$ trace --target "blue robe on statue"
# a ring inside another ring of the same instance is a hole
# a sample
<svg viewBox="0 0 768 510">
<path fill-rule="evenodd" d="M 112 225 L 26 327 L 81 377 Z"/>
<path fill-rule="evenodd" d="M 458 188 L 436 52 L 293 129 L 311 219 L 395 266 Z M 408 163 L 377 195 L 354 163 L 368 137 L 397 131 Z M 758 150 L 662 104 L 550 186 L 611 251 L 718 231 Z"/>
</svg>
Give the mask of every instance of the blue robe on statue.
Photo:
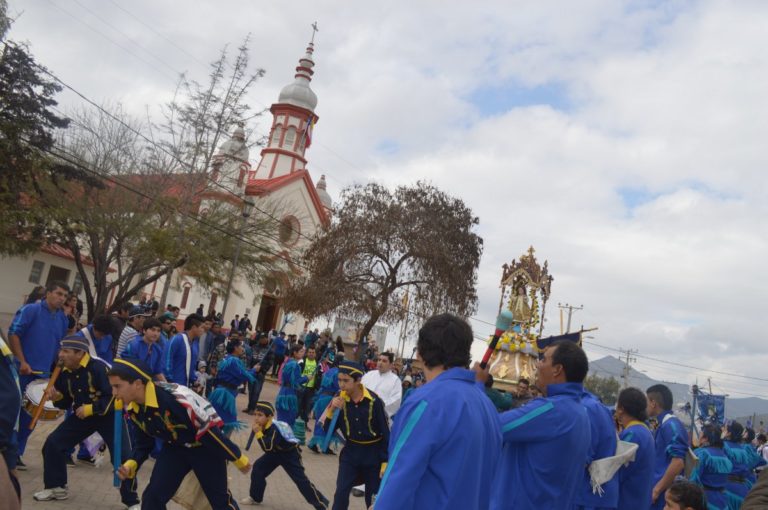
<svg viewBox="0 0 768 510">
<path fill-rule="evenodd" d="M 308 381 L 307 377 L 301 375 L 301 369 L 296 360 L 291 359 L 284 365 L 281 376 L 281 388 L 277 396 L 275 404 L 277 415 L 277 419 L 286 423 L 293 427 L 299 412 L 298 401 L 298 392 L 302 390 L 302 385 Z"/>
<path fill-rule="evenodd" d="M 239 386 L 246 382 L 252 382 L 256 379 L 252 370 L 247 370 L 242 361 L 237 356 L 229 355 L 219 362 L 215 383 L 215 387 L 208 399 L 224 422 L 223 433 L 228 434 L 235 430 L 246 428 L 246 424 L 237 420 L 236 398 Z"/>
</svg>

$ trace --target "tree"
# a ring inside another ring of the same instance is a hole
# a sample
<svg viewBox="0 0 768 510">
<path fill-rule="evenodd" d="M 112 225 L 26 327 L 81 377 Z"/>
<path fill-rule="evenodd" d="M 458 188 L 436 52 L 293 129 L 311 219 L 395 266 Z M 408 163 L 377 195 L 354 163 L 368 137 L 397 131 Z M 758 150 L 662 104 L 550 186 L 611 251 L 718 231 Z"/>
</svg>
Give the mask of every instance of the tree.
<svg viewBox="0 0 768 510">
<path fill-rule="evenodd" d="M 593 373 L 586 378 L 584 382 L 584 385 L 586 389 L 596 395 L 605 405 L 614 405 L 617 400 L 620 387 L 619 381 L 612 376 L 605 378 Z"/>
<path fill-rule="evenodd" d="M 450 196 L 433 186 L 420 182 L 413 186 L 400 186 L 393 192 L 378 184 L 356 185 L 344 190 L 330 227 L 311 242 L 301 261 L 306 273 L 289 283 L 283 307 L 309 318 L 336 313 L 362 322 L 358 343 L 367 336 L 377 321 L 393 323 L 404 319 L 404 307 L 400 304 L 409 299 L 411 313 L 424 317 L 437 312 L 452 312 L 466 317 L 475 311 L 477 299 L 476 288 L 477 272 L 482 251 L 482 239 L 472 231 L 479 222 L 462 200 Z"/>
<path fill-rule="evenodd" d="M 37 64 L 24 47 L 4 41 L 0 58 L 0 254 L 11 255 L 30 253 L 38 249 L 45 240 L 45 232 L 48 225 L 49 204 L 42 197 L 42 187 L 46 181 L 58 186 L 64 181 L 76 180 L 89 186 L 98 186 L 99 182 L 73 166 L 54 161 L 47 154 L 54 145 L 56 130 L 66 128 L 70 122 L 53 111 L 57 104 L 53 97 L 61 90 L 60 86 L 46 75 L 45 69 Z"/>
<path fill-rule="evenodd" d="M 265 276 L 283 270 L 283 261 L 272 256 L 269 239 L 277 236 L 278 223 L 265 215 L 254 217 L 241 231 L 241 217 L 234 205 L 221 201 L 208 202 L 205 212 L 200 210 L 201 198 L 209 183 L 206 173 L 158 173 L 156 168 L 147 164 L 147 149 L 139 135 L 144 127 L 117 108 L 103 111 L 74 113 L 72 126 L 61 140 L 64 158 L 103 177 L 103 189 L 90 190 L 75 182 L 67 183 L 64 194 L 50 185 L 46 189 L 50 203 L 56 203 L 56 213 L 51 215 L 47 239 L 71 250 L 82 282 L 89 319 L 98 313 L 113 311 L 123 303 L 132 299 L 141 289 L 168 274 L 168 269 L 183 269 L 185 274 L 193 276 L 201 286 L 220 290 L 240 236 L 246 248 L 241 251 L 237 274 L 253 285 L 261 281 Z"/>
<path fill-rule="evenodd" d="M 269 216 L 280 217 L 279 205 L 261 200 L 258 207 L 268 214 L 253 215 L 244 227 L 239 212 L 242 202 L 235 190 L 215 187 L 209 172 L 224 135 L 245 119 L 250 109 L 243 101 L 244 93 L 264 71 L 248 74 L 248 49 L 244 43 L 231 66 L 225 50 L 214 64 L 209 83 L 205 87 L 183 77 L 174 99 L 165 109 L 165 120 L 158 126 L 132 119 L 118 105 L 72 112 L 72 127 L 61 134 L 57 150 L 61 150 L 63 160 L 97 173 L 104 185 L 102 190 L 87 190 L 78 183 L 69 183 L 65 193 L 57 193 L 53 187 L 47 187 L 49 202 L 57 204 L 57 212 L 50 219 L 47 238 L 72 250 L 83 285 L 89 318 L 103 311 L 110 312 L 135 296 L 144 287 L 165 276 L 164 298 L 176 270 L 193 277 L 199 285 L 221 292 L 238 243 L 242 243 L 237 268 L 237 276 L 253 286 L 267 277 L 287 271 L 285 261 L 273 255 L 272 241 L 278 237 L 279 223 Z M 220 199 L 202 202 L 214 187 Z"/>
</svg>

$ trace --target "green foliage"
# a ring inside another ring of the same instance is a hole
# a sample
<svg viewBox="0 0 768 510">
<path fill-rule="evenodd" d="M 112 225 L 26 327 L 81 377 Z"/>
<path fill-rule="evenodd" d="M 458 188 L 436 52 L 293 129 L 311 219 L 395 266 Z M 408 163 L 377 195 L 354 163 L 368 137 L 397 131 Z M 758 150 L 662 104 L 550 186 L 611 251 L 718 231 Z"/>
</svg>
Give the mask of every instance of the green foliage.
<svg viewBox="0 0 768 510">
<path fill-rule="evenodd" d="M 585 379 L 584 384 L 585 388 L 600 398 L 605 405 L 613 405 L 616 403 L 620 389 L 620 385 L 617 379 L 612 376 L 608 377 L 601 377 L 594 373 L 591 374 Z"/>
<path fill-rule="evenodd" d="M 52 111 L 57 104 L 53 97 L 61 88 L 57 83 L 49 79 L 24 48 L 11 43 L 3 43 L 0 59 L 0 253 L 7 255 L 29 253 L 35 250 L 45 241 L 48 213 L 54 205 L 41 200 L 41 188 L 45 182 L 58 183 L 69 180 L 78 180 L 92 186 L 99 184 L 86 174 L 71 166 L 52 161 L 47 153 L 54 145 L 54 131 L 68 127 L 69 122 Z"/>
</svg>

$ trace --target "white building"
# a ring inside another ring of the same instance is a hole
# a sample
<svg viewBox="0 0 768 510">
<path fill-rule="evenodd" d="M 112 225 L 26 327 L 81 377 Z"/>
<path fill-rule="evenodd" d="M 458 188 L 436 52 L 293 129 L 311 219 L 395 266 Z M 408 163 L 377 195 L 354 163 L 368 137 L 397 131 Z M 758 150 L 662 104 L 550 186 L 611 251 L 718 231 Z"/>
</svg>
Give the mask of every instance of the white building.
<svg viewBox="0 0 768 510">
<path fill-rule="evenodd" d="M 310 87 L 314 64 L 313 57 L 314 44 L 310 43 L 296 70 L 294 81 L 282 89 L 277 102 L 270 107 L 273 121 L 267 146 L 261 151 L 259 163 L 254 171 L 249 160 L 250 155 L 242 128 L 236 128 L 230 139 L 222 145 L 214 161 L 211 176 L 221 187 L 211 184 L 205 192 L 200 208 L 204 210 L 208 200 L 224 200 L 239 206 L 237 196 L 248 197 L 255 202 L 257 215 L 260 203 L 280 203 L 279 242 L 274 243 L 273 250 L 286 259 L 297 260 L 310 237 L 329 223 L 332 201 L 327 191 L 324 175 L 315 186 L 307 168 L 306 150 L 311 144 L 312 129 L 319 117 L 314 112 L 318 98 Z M 264 330 L 283 327 L 286 316 L 280 305 L 283 290 L 287 282 L 269 278 L 263 287 L 251 288 L 243 281 L 235 281 L 228 301 L 224 324 L 227 328 L 234 316 L 248 314 L 254 327 Z M 174 274 L 166 303 L 181 307 L 180 319 L 193 312 L 202 304 L 206 313 L 211 310 L 221 311 L 225 297 L 197 286 L 194 278 L 184 275 L 183 269 Z M 287 334 L 300 333 L 307 324 L 302 317 L 294 316 L 284 328 Z M 147 296 L 158 300 L 165 282 L 161 279 L 143 290 Z"/>
<path fill-rule="evenodd" d="M 218 184 L 210 184 L 200 195 L 201 212 L 210 200 L 232 202 L 234 214 L 243 203 L 238 197 L 250 197 L 258 207 L 268 202 L 280 204 L 279 242 L 274 243 L 273 250 L 286 259 L 298 259 L 303 248 L 316 231 L 329 223 L 332 201 L 327 191 L 324 175 L 315 185 L 307 169 L 306 150 L 311 144 L 312 129 L 318 120 L 315 110 L 317 97 L 310 87 L 314 65 L 313 56 L 314 46 L 311 42 L 297 67 L 294 81 L 282 89 L 277 102 L 271 106 L 273 121 L 267 146 L 261 151 L 259 163 L 253 171 L 243 128 L 236 128 L 228 141 L 221 145 L 209 177 Z M 63 280 L 82 298 L 82 286 L 72 252 L 53 244 L 28 257 L 8 257 L 1 259 L 3 280 L 0 290 L 0 326 L 7 327 L 16 311 L 36 285 L 44 285 L 51 280 Z M 245 282 L 235 280 L 224 320 L 226 327 L 235 315 L 248 314 L 255 328 L 269 329 L 282 327 L 286 318 L 281 306 L 282 292 L 287 282 L 269 278 L 262 288 L 250 288 Z M 225 297 L 201 287 L 181 269 L 174 272 L 166 302 L 181 307 L 180 320 L 203 304 L 206 314 L 211 308 L 221 312 Z M 137 298 L 145 297 L 159 300 L 164 284 L 164 277 L 144 288 Z M 302 317 L 295 316 L 284 328 L 287 333 L 300 333 L 307 323 Z M 227 275 L 230 267 L 224 267 L 222 272 Z M 111 305 L 113 299 L 111 295 L 107 304 Z M 83 264 L 92 265 L 86 258 Z"/>
</svg>

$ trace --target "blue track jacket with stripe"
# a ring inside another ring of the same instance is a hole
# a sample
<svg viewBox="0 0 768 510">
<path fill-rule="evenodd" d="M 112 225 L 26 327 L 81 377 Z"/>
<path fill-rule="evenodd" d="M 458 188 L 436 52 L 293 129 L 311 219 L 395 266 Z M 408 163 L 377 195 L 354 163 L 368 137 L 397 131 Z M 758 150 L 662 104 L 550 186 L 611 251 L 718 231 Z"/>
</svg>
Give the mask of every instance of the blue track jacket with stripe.
<svg viewBox="0 0 768 510">
<path fill-rule="evenodd" d="M 485 394 L 481 385 L 475 381 L 475 372 L 461 368 L 451 368 L 412 393 L 395 416 L 389 444 L 389 463 L 382 480 L 375 506 L 376 510 L 400 510 L 433 508 L 462 510 L 487 509 L 490 503 L 491 487 L 501 448 L 501 437 L 497 411 Z"/>
<path fill-rule="evenodd" d="M 537 398 L 519 408 L 500 414 L 503 442 L 503 449 L 493 488 L 490 508 L 496 510 L 508 509 L 521 510 L 570 510 L 574 503 L 575 493 L 582 479 L 582 474 L 588 461 L 591 435 L 587 412 L 580 401 L 584 386 L 578 383 L 549 384 L 546 398 Z"/>
</svg>

